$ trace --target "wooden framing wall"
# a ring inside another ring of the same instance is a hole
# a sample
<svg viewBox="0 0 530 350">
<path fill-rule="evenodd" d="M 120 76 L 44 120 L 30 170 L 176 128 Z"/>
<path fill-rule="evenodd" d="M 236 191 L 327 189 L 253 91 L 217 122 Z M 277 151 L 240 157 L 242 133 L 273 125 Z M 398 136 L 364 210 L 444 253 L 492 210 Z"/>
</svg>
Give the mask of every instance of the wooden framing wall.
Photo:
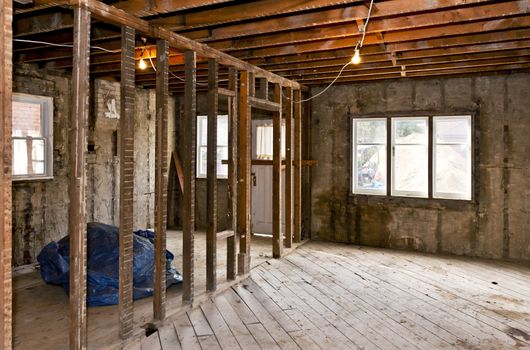
<svg viewBox="0 0 530 350">
<path fill-rule="evenodd" d="M 12 341 L 12 194 L 11 189 L 12 153 L 11 127 L 12 110 L 12 0 L 4 0 L 0 9 L 0 56 L 2 60 L 0 64 L 0 155 L 1 159 L 0 180 L 0 302 L 0 349 L 10 349 Z"/>
<path fill-rule="evenodd" d="M 217 241 L 217 124 L 218 120 L 217 116 L 218 106 L 218 64 L 216 60 L 212 58 L 208 62 L 208 103 L 207 130 L 207 221 L 206 273 L 207 284 L 205 288 L 209 291 L 215 291 L 217 284 L 217 277 L 216 273 L 217 269 L 216 263 Z"/>
<path fill-rule="evenodd" d="M 119 188 L 119 289 L 120 338 L 125 339 L 132 335 L 133 325 L 133 229 L 134 207 L 134 124 L 135 102 L 135 63 L 134 59 L 135 49 L 135 29 L 123 25 L 122 30 L 122 48 L 121 103 L 119 127 L 119 151 L 120 165 Z"/>
<path fill-rule="evenodd" d="M 127 339 L 133 332 L 132 249 L 133 235 L 134 135 L 135 66 L 134 57 L 136 31 L 157 38 L 156 129 L 155 228 L 156 233 L 155 244 L 156 250 L 153 313 L 155 320 L 163 320 L 165 316 L 165 262 L 167 199 L 167 143 L 169 47 L 185 50 L 185 102 L 183 124 L 183 247 L 183 303 L 192 303 L 194 295 L 194 263 L 196 140 L 196 84 L 197 54 L 209 58 L 209 73 L 208 158 L 208 264 L 207 290 L 212 291 L 216 289 L 215 260 L 217 239 L 227 238 L 227 279 L 232 280 L 238 275 L 247 275 L 250 269 L 251 219 L 251 106 L 276 113 L 275 136 L 280 132 L 282 86 L 300 89 L 299 84 L 156 26 L 95 0 L 70 1 L 74 15 L 73 28 L 74 32 L 70 132 L 70 205 L 69 209 L 70 253 L 70 349 L 87 349 L 86 274 L 87 255 L 86 238 L 86 160 L 89 101 L 90 26 L 92 15 L 106 21 L 122 26 L 122 64 L 120 138 L 120 286 L 119 290 L 120 336 Z M 12 55 L 11 40 L 12 2 L 6 0 L 0 12 L 1 48 L 4 60 L 0 68 L 1 109 L 0 152 L 4 166 L 0 175 L 2 190 L 0 194 L 2 236 L 0 241 L 2 268 L 0 272 L 1 348 L 10 348 L 12 343 L 11 246 L 11 121 Z M 219 93 L 228 97 L 229 129 L 229 193 L 233 233 L 219 235 L 216 226 L 216 180 L 217 111 Z M 229 66 L 229 89 L 221 89 L 218 85 L 218 67 L 220 63 Z M 280 195 L 281 187 L 275 187 L 277 227 L 281 213 Z M 280 142 L 275 140 L 275 169 L 281 169 Z M 267 100 L 269 83 L 275 84 L 275 102 Z M 255 97 L 255 76 L 260 80 L 259 98 Z M 279 258 L 283 246 L 282 242 L 276 246 Z M 276 238 L 282 233 L 276 229 Z"/>
<path fill-rule="evenodd" d="M 251 233 L 251 141 L 251 115 L 249 100 L 249 71 L 241 71 L 239 86 L 239 129 L 238 142 L 239 146 L 238 161 L 238 184 L 237 223 L 237 229 L 239 237 L 238 272 L 239 275 L 244 275 L 250 272 L 250 255 Z"/>
<path fill-rule="evenodd" d="M 196 163 L 196 124 L 197 120 L 196 99 L 196 53 L 189 50 L 185 52 L 185 92 L 183 130 L 183 153 L 184 183 L 183 218 L 183 302 L 188 303 L 193 302 L 194 284 L 194 244 L 195 222 L 195 185 Z"/>
<path fill-rule="evenodd" d="M 229 68 L 229 90 L 234 91 L 234 96 L 228 96 L 228 103 L 229 132 L 228 137 L 229 142 L 228 175 L 228 182 L 229 186 L 228 191 L 229 214 L 231 219 L 231 227 L 233 232 L 232 236 L 227 238 L 227 280 L 235 280 L 237 271 L 237 243 L 236 241 L 239 236 L 237 225 L 237 202 L 238 194 L 237 190 L 238 168 L 238 101 L 238 71 L 234 68 Z"/>
<path fill-rule="evenodd" d="M 72 90 L 70 129 L 70 193 L 69 218 L 70 246 L 70 349 L 85 349 L 87 345 L 86 290 L 86 264 L 87 260 L 86 237 L 86 166 L 87 133 L 89 105 L 89 73 L 90 43 L 90 30 L 91 18 L 90 13 L 85 7 L 74 7 L 74 32 L 73 55 Z"/>
<path fill-rule="evenodd" d="M 285 144 L 285 209 L 285 233 L 284 244 L 286 248 L 291 248 L 293 241 L 293 159 L 292 138 L 293 132 L 292 128 L 293 124 L 293 89 L 287 86 L 285 94 L 286 105 L 285 114 L 285 133 L 286 137 Z"/>
<path fill-rule="evenodd" d="M 279 84 L 275 84 L 274 89 L 274 102 L 280 104 L 278 110 L 273 112 L 273 178 L 272 219 L 272 230 L 273 238 L 272 249 L 274 258 L 279 258 L 282 256 L 284 244 L 283 240 L 282 223 L 282 188 L 281 184 L 282 176 L 282 152 L 281 148 L 282 142 L 282 110 L 281 106 L 282 100 L 282 86 Z"/>
<path fill-rule="evenodd" d="M 293 199 L 294 203 L 294 230 L 293 239 L 295 243 L 301 242 L 302 222 L 302 121 L 301 90 L 295 90 L 293 95 L 294 103 L 294 146 L 293 144 L 294 152 L 294 183 L 293 187 L 294 197 Z"/>
<path fill-rule="evenodd" d="M 156 166 L 155 177 L 155 267 L 154 288 L 153 311 L 155 320 L 164 320 L 166 312 L 165 308 L 166 294 L 166 238 L 167 216 L 168 151 L 168 105 L 169 91 L 168 87 L 169 73 L 169 46 L 167 40 L 157 40 L 157 66 L 156 77 L 157 81 L 156 92 L 156 120 L 155 161 Z"/>
</svg>

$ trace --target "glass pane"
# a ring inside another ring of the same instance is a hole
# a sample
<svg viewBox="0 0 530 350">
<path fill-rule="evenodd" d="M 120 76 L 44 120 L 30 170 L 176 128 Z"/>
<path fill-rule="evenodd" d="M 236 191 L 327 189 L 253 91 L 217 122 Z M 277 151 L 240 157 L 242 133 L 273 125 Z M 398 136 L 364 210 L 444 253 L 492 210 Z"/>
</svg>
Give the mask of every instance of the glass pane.
<svg viewBox="0 0 530 350">
<path fill-rule="evenodd" d="M 24 139 L 13 139 L 13 175 L 23 175 L 28 174 L 28 163 L 27 141 Z"/>
<path fill-rule="evenodd" d="M 436 143 L 454 143 L 467 144 L 469 139 L 470 127 L 470 117 L 461 117 L 441 118 L 435 117 L 434 119 L 436 134 Z"/>
<path fill-rule="evenodd" d="M 228 173 L 228 164 L 222 164 L 222 160 L 228 160 L 228 147 L 218 147 L 217 150 L 217 176 L 220 177 L 227 177 Z"/>
<path fill-rule="evenodd" d="M 437 145 L 435 152 L 435 189 L 436 193 L 448 193 L 459 194 L 462 198 L 470 199 L 471 187 L 471 160 L 467 145 Z"/>
<path fill-rule="evenodd" d="M 217 141 L 218 146 L 228 146 L 228 116 L 218 116 L 217 135 L 218 140 Z"/>
<path fill-rule="evenodd" d="M 378 145 L 376 146 L 357 146 L 356 165 L 357 180 L 356 189 L 373 189 L 386 190 L 386 147 L 383 145 Z"/>
<path fill-rule="evenodd" d="M 273 147 L 272 143 L 273 137 L 273 126 L 258 126 L 256 129 L 256 159 L 273 159 Z"/>
<path fill-rule="evenodd" d="M 428 190 L 428 150 L 427 146 L 417 145 L 395 145 L 394 162 L 394 190 L 402 192 L 418 192 L 427 194 Z"/>
<path fill-rule="evenodd" d="M 395 120 L 394 129 L 394 144 L 428 144 L 428 131 L 427 120 L 423 119 L 417 119 L 412 118 L 405 120 Z"/>
<path fill-rule="evenodd" d="M 207 172 L 207 147 L 202 145 L 199 149 L 199 153 L 198 166 L 199 167 L 197 175 L 202 176 L 206 176 Z"/>
<path fill-rule="evenodd" d="M 42 137 L 41 120 L 41 105 L 38 103 L 33 103 L 13 101 L 12 108 L 13 106 L 12 126 L 13 130 L 12 135 L 18 137 Z"/>
<path fill-rule="evenodd" d="M 357 144 L 367 144 L 382 143 L 386 143 L 386 120 L 356 120 L 357 132 Z"/>
<path fill-rule="evenodd" d="M 33 174 L 44 175 L 44 168 L 45 146 L 45 140 L 40 140 L 32 139 L 32 166 Z"/>
<path fill-rule="evenodd" d="M 199 125 L 198 130 L 199 146 L 203 146 L 207 145 L 207 117 L 205 116 L 199 116 L 198 119 Z"/>
</svg>

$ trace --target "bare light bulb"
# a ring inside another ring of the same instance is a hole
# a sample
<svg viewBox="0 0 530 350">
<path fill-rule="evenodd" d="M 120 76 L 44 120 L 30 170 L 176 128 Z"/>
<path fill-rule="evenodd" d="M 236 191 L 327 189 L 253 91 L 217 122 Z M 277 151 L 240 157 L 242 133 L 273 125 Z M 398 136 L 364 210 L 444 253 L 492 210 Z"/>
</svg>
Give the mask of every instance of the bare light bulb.
<svg viewBox="0 0 530 350">
<path fill-rule="evenodd" d="M 359 64 L 361 61 L 360 53 L 359 49 L 355 49 L 354 55 L 353 56 L 351 60 L 351 63 L 355 64 Z"/>
<path fill-rule="evenodd" d="M 147 65 L 144 59 L 142 58 L 140 58 L 138 65 L 139 69 L 144 70 L 147 68 Z"/>
</svg>

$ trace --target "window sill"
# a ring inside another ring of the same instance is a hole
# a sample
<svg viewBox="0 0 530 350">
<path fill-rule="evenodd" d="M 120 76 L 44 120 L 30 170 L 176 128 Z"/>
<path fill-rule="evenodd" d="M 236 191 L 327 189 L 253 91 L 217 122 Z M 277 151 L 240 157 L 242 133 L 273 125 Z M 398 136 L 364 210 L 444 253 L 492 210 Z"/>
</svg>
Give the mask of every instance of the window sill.
<svg viewBox="0 0 530 350">
<path fill-rule="evenodd" d="M 469 209 L 469 210 L 476 209 L 478 203 L 474 200 L 441 199 L 437 198 L 400 197 L 398 196 L 374 195 L 360 194 L 355 194 L 350 192 L 349 196 L 351 204 L 378 204 L 382 205 L 384 204 L 398 206 L 417 208 L 430 208 L 434 209 L 439 208 L 444 208 L 464 210 Z"/>
<path fill-rule="evenodd" d="M 34 182 L 46 182 L 54 180 L 54 177 L 52 176 L 43 176 L 41 177 L 12 177 L 12 182 L 15 183 Z"/>
</svg>

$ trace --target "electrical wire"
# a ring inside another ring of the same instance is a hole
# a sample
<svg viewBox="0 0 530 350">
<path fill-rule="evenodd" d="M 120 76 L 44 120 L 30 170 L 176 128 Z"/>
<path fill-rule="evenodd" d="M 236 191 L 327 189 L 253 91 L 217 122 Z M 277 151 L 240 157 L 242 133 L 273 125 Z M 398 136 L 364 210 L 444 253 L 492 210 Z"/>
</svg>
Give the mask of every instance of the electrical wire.
<svg viewBox="0 0 530 350">
<path fill-rule="evenodd" d="M 60 47 L 73 48 L 73 44 L 61 44 L 42 41 L 35 40 L 21 39 L 14 38 L 13 41 L 18 42 L 31 43 L 35 44 L 39 44 L 51 46 Z M 122 51 L 118 50 L 111 50 L 98 46 L 90 46 L 90 48 L 100 50 L 109 53 L 118 53 Z"/>
<path fill-rule="evenodd" d="M 346 67 L 353 63 L 349 60 L 342 68 L 337 75 L 329 85 L 319 93 L 306 99 L 298 101 L 292 101 L 298 103 L 307 102 L 321 95 L 329 89 L 339 78 L 343 72 Z M 374 0 L 371 0 L 367 16 L 367 18 L 362 30 L 362 37 L 357 43 L 355 47 L 355 51 L 362 48 L 365 39 L 367 26 L 371 17 L 373 6 Z M 284 98 L 291 99 L 286 97 Z"/>
</svg>

